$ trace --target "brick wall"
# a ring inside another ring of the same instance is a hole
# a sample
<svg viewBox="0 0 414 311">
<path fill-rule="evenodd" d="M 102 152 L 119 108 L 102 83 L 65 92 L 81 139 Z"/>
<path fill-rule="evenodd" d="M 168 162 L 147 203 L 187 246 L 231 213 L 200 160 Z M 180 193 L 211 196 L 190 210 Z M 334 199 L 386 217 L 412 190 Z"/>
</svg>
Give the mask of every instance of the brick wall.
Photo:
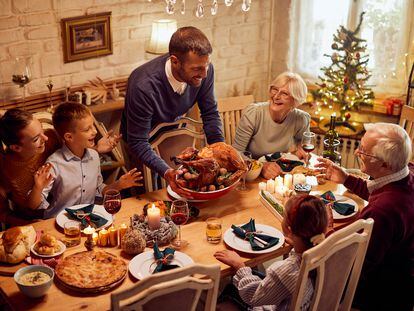
<svg viewBox="0 0 414 311">
<path fill-rule="evenodd" d="M 27 95 L 47 92 L 46 81 L 50 75 L 54 83 L 54 90 L 63 88 L 67 85 L 80 85 L 97 76 L 103 79 L 126 77 L 136 67 L 155 56 L 145 53 L 145 46 L 150 36 L 152 20 L 162 18 L 176 18 L 178 27 L 189 25 L 197 27 L 204 31 L 214 46 L 212 58 L 216 72 L 216 95 L 222 97 L 253 93 L 257 100 L 267 99 L 268 55 L 272 0 L 253 0 L 251 10 L 245 14 L 240 8 L 242 0 L 234 0 L 232 7 L 227 7 L 219 0 L 219 13 L 214 17 L 210 15 L 210 7 L 206 5 L 205 16 L 199 19 L 193 15 L 197 0 L 187 0 L 186 14 L 182 15 L 178 12 L 170 16 L 164 12 L 165 1 L 161 0 L 105 0 L 0 0 L 0 102 L 22 96 L 21 90 L 11 82 L 15 57 L 30 57 L 33 79 L 27 86 Z M 68 17 L 112 11 L 113 55 L 64 64 L 63 60 L 60 19 Z M 285 69 L 286 64 L 280 63 L 279 51 L 273 50 L 272 58 L 277 57 L 272 63 L 272 72 Z M 280 18 L 287 18 L 283 12 L 276 11 L 278 19 L 273 25 L 281 26 Z M 283 4 L 284 0 L 275 0 Z M 204 4 L 211 3 L 205 0 Z"/>
</svg>

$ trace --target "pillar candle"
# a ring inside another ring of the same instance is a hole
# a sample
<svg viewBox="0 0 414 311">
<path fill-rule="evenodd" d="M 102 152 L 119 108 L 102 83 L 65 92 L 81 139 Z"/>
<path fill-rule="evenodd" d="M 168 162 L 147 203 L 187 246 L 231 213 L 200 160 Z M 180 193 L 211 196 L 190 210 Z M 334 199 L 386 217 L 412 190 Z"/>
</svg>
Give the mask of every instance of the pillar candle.
<svg viewBox="0 0 414 311">
<path fill-rule="evenodd" d="M 275 179 L 275 188 L 277 188 L 283 185 L 283 177 L 279 176 L 278 175 Z"/>
<path fill-rule="evenodd" d="M 112 225 L 109 229 L 109 245 L 113 247 L 118 245 L 118 230 Z"/>
<path fill-rule="evenodd" d="M 100 244 L 97 242 L 99 242 L 98 233 L 94 232 L 92 236 L 93 241 L 95 245 L 96 245 Z"/>
<path fill-rule="evenodd" d="M 275 185 L 274 186 L 274 181 L 273 179 L 269 179 L 268 181 L 267 179 L 267 183 L 266 190 L 270 193 L 274 193 Z"/>
<path fill-rule="evenodd" d="M 101 229 L 103 230 L 99 231 L 99 245 L 102 246 L 107 246 L 108 240 L 108 235 L 109 235 L 107 230 L 105 229 Z"/>
<path fill-rule="evenodd" d="M 87 238 L 91 238 L 93 234 L 94 232 L 95 234 L 95 229 L 89 225 L 89 226 L 84 229 L 83 232 L 86 236 Z"/>
<path fill-rule="evenodd" d="M 288 189 L 292 189 L 293 176 L 290 174 L 285 174 L 284 179 L 284 186 Z"/>
<path fill-rule="evenodd" d="M 156 205 L 152 204 L 151 208 L 147 209 L 147 219 L 150 230 L 156 230 L 160 228 L 160 209 L 154 206 Z"/>
<path fill-rule="evenodd" d="M 266 186 L 267 186 L 266 182 L 260 182 L 259 185 L 259 190 L 266 190 Z"/>
<path fill-rule="evenodd" d="M 127 229 L 127 225 L 124 223 L 122 223 L 119 229 L 119 238 L 120 244 L 121 244 L 123 236 L 125 235 Z"/>
</svg>

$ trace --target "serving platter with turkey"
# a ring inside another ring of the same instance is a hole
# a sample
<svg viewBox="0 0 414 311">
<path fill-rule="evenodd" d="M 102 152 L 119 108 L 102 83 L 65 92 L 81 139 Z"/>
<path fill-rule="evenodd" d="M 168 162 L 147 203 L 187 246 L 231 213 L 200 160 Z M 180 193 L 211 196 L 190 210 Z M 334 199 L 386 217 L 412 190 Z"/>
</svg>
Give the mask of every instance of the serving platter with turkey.
<svg viewBox="0 0 414 311">
<path fill-rule="evenodd" d="M 207 146 L 199 150 L 193 147 L 189 147 L 185 149 L 178 155 L 172 158 L 175 163 L 181 165 L 180 169 L 183 173 L 177 176 L 177 184 L 182 188 L 190 192 L 193 198 L 199 200 L 207 200 L 219 198 L 232 190 L 237 184 L 240 179 L 248 170 L 247 166 L 236 149 L 225 143 L 219 142 Z"/>
</svg>

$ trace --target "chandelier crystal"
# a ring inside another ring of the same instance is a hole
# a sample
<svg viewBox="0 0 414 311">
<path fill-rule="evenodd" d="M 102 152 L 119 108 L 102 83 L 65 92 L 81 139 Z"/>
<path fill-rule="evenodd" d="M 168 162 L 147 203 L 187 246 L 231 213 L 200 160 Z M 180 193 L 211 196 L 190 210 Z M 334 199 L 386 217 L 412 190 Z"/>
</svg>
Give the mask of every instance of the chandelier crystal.
<svg viewBox="0 0 414 311">
<path fill-rule="evenodd" d="M 218 12 L 219 0 L 204 0 L 204 5 L 202 0 L 198 0 L 195 8 L 194 13 L 196 17 L 201 18 L 205 15 L 205 7 L 206 3 L 210 3 L 211 7 L 210 11 L 212 16 L 216 16 Z M 165 10 L 167 14 L 171 15 L 175 13 L 175 5 L 179 6 L 179 10 L 181 14 L 185 15 L 186 5 L 186 0 L 164 0 L 166 4 Z M 251 9 L 252 0 L 242 0 L 241 9 L 244 13 Z M 225 6 L 230 7 L 234 2 L 234 0 L 223 0 Z M 148 0 L 149 3 L 153 0 Z"/>
</svg>

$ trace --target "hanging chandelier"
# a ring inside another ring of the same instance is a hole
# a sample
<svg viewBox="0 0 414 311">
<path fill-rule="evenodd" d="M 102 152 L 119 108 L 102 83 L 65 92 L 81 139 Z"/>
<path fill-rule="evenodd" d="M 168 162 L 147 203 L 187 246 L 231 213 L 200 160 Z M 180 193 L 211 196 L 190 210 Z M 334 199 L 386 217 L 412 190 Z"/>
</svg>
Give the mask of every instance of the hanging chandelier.
<svg viewBox="0 0 414 311">
<path fill-rule="evenodd" d="M 217 0 L 197 0 L 197 4 L 195 10 L 195 16 L 199 18 L 203 17 L 205 13 L 205 6 L 207 3 L 211 4 L 210 12 L 212 16 L 216 15 L 218 11 L 219 1 Z M 183 16 L 186 10 L 186 0 L 165 0 L 166 5 L 165 9 L 167 14 L 173 15 L 178 9 Z M 242 0 L 241 9 L 244 13 L 250 10 L 252 0 Z M 224 4 L 228 7 L 232 6 L 232 4 L 236 1 L 232 0 L 224 0 Z M 152 0 L 147 0 L 150 1 Z"/>
</svg>

